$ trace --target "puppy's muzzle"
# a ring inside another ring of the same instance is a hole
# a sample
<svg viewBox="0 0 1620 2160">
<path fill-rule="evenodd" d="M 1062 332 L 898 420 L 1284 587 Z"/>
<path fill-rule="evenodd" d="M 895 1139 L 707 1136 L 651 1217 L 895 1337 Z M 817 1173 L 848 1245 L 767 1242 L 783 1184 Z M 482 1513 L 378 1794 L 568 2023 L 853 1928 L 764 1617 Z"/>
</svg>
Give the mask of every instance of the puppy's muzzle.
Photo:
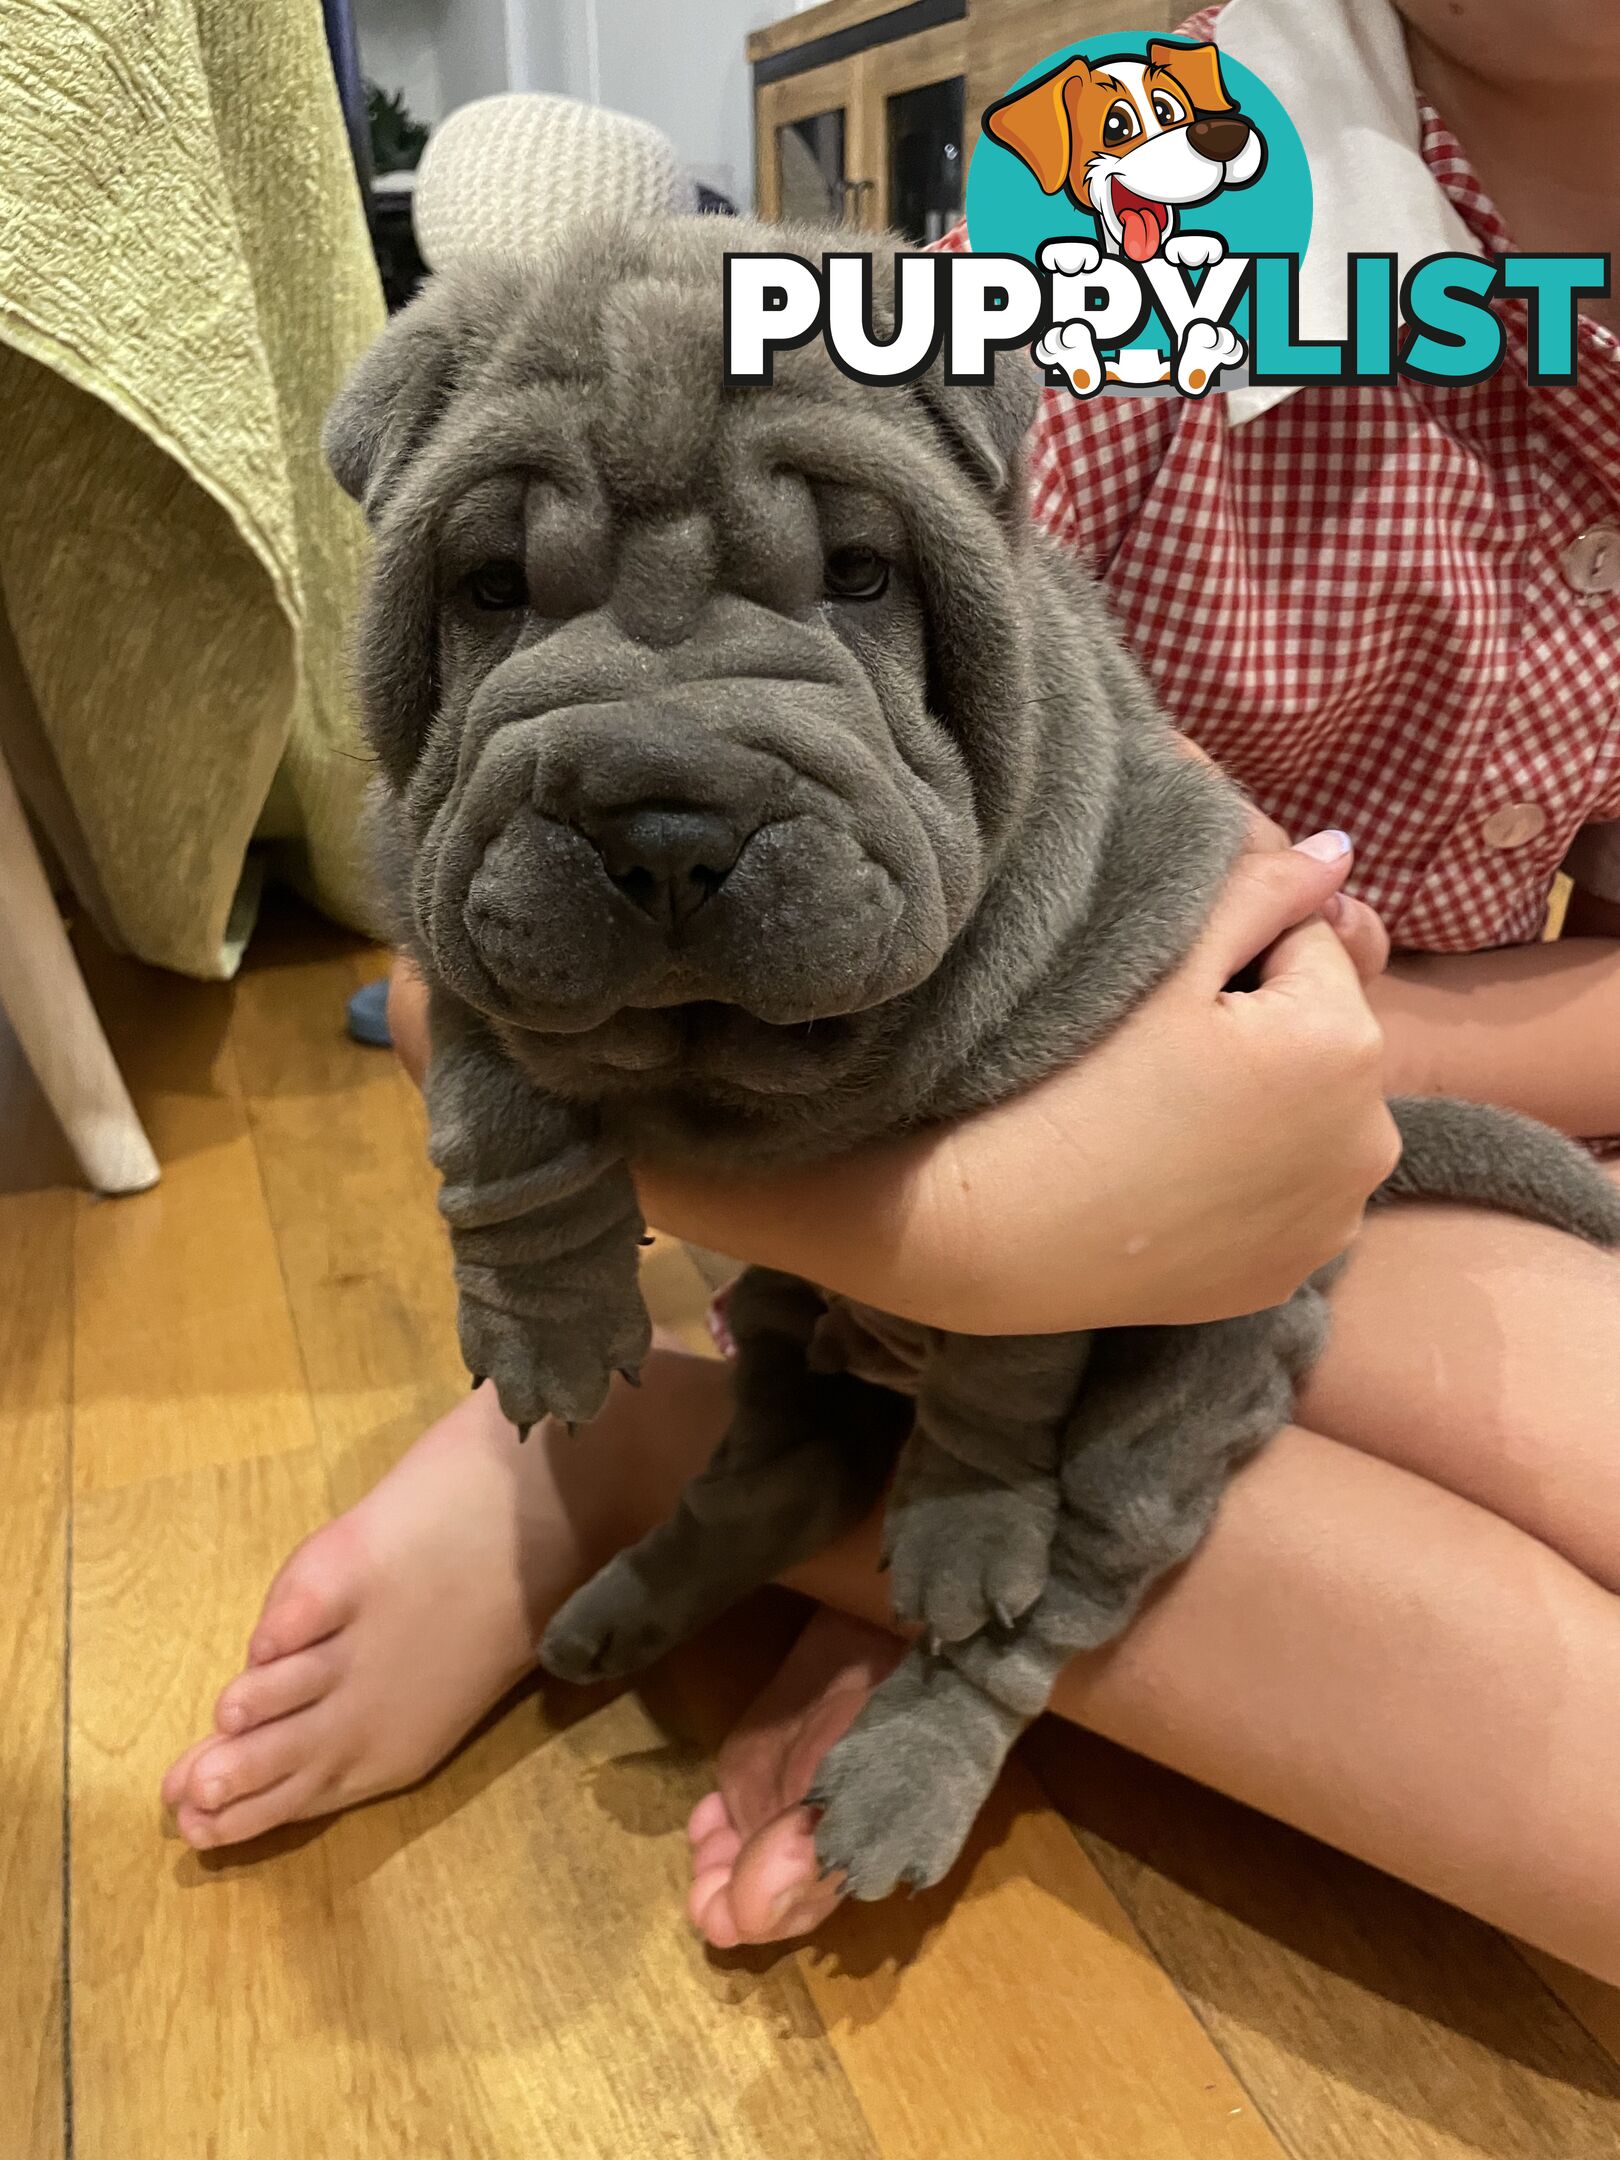
<svg viewBox="0 0 1620 2160">
<path fill-rule="evenodd" d="M 1187 137 L 1191 146 L 1202 155 L 1215 163 L 1228 164 L 1237 158 L 1252 132 L 1250 124 L 1242 115 L 1232 114 L 1193 119 L 1187 129 Z"/>
<path fill-rule="evenodd" d="M 730 873 L 750 835 L 718 811 L 687 802 L 654 800 L 588 812 L 578 816 L 577 825 L 597 850 L 610 881 L 641 911 L 666 931 L 683 925 L 716 894 Z"/>
</svg>

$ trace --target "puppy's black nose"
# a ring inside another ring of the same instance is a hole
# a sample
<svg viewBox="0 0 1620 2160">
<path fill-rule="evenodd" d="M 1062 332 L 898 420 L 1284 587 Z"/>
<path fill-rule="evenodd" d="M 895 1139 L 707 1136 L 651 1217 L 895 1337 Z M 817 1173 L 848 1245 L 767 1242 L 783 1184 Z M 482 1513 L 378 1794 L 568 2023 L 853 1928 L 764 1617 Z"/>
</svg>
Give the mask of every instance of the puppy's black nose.
<svg viewBox="0 0 1620 2160">
<path fill-rule="evenodd" d="M 1188 125 L 1187 136 L 1192 147 L 1205 157 L 1222 164 L 1229 163 L 1239 155 L 1251 132 L 1250 123 L 1242 115 L 1231 114 L 1196 118 Z"/>
<path fill-rule="evenodd" d="M 738 858 L 745 838 L 719 813 L 681 802 L 645 802 L 598 812 L 580 823 L 598 851 L 610 878 L 638 908 L 668 929 L 683 923 L 720 888 Z"/>
</svg>

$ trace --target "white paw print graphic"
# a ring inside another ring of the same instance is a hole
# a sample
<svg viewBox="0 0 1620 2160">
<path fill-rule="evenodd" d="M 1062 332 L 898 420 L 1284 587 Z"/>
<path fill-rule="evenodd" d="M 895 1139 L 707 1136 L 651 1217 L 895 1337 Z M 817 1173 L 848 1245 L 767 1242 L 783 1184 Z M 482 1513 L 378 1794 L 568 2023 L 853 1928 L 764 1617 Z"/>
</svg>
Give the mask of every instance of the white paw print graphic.
<svg viewBox="0 0 1620 2160">
<path fill-rule="evenodd" d="M 1038 258 L 1039 266 L 1052 276 L 1084 276 L 1096 272 L 1101 262 L 1101 251 L 1094 243 L 1078 239 L 1056 239 L 1045 242 L 1039 250 Z"/>
<path fill-rule="evenodd" d="M 1182 394 L 1200 396 L 1209 389 L 1222 369 L 1239 365 L 1246 356 L 1246 346 L 1242 338 L 1228 325 L 1218 325 L 1204 321 L 1194 321 L 1187 327 L 1176 360 L 1175 379 Z"/>
<path fill-rule="evenodd" d="M 1102 386 L 1103 372 L 1093 331 L 1082 318 L 1053 325 L 1035 345 L 1034 356 L 1038 363 L 1061 371 L 1075 395 L 1083 397 L 1094 394 Z"/>
<path fill-rule="evenodd" d="M 1163 245 L 1162 254 L 1172 265 L 1185 269 L 1207 268 L 1223 260 L 1226 252 L 1222 239 L 1214 233 L 1190 232 L 1173 236 Z"/>
</svg>

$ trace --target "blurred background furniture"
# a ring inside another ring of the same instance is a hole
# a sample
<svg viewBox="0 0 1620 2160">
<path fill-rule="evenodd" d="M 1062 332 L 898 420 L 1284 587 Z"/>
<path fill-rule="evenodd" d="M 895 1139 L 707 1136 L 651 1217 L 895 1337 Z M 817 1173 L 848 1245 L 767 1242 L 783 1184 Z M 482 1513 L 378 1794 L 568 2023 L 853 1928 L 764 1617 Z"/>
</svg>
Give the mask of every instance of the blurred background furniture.
<svg viewBox="0 0 1620 2160">
<path fill-rule="evenodd" d="M 327 476 L 319 451 L 320 415 L 384 315 L 320 9 L 219 6 L 211 0 L 82 0 L 74 9 L 8 8 L 0 84 L 0 406 L 5 418 L 6 484 L 0 492 L 0 594 L 27 699 L 0 699 L 0 746 L 50 846 L 108 937 L 144 960 L 201 977 L 229 975 L 238 964 L 266 874 L 293 882 L 342 920 L 364 925 L 369 907 L 356 825 L 367 768 L 348 693 L 345 633 L 359 587 L 364 523 Z M 22 750 L 11 738 L 20 716 L 32 725 Z"/>
<path fill-rule="evenodd" d="M 122 1080 L 88 994 L 7 764 L 0 754 L 0 1005 L 91 1186 L 107 1194 L 141 1191 L 158 1181 L 158 1164 Z"/>
<path fill-rule="evenodd" d="M 571 222 L 593 211 L 642 216 L 690 214 L 697 207 L 694 183 L 683 171 L 673 145 L 656 127 L 632 117 L 558 95 L 512 93 L 474 101 L 451 114 L 432 134 L 415 177 L 413 212 L 417 243 L 428 266 L 437 269 L 481 254 L 532 255 Z"/>
<path fill-rule="evenodd" d="M 748 40 L 755 104 L 755 201 L 761 216 L 841 222 L 863 232 L 892 228 L 921 245 L 937 240 L 962 214 L 968 163 L 978 135 L 980 115 L 1020 74 L 1066 44 L 1091 34 L 1170 28 L 1176 11 L 1151 0 L 849 0 L 827 0 L 756 32 Z"/>
</svg>

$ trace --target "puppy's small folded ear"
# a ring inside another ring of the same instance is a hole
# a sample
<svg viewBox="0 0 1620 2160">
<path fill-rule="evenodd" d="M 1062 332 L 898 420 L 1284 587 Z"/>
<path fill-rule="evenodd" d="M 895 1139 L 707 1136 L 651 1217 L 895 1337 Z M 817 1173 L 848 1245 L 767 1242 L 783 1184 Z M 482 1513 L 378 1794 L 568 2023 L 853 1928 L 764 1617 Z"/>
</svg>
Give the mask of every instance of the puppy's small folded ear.
<svg viewBox="0 0 1620 2160">
<path fill-rule="evenodd" d="M 421 294 L 396 316 L 356 365 L 327 415 L 322 440 L 327 463 L 340 485 L 375 522 L 446 407 L 460 381 L 473 370 L 511 320 L 520 287 L 516 273 L 489 263 L 434 276 Z"/>
<path fill-rule="evenodd" d="M 1148 67 L 1167 71 L 1187 91 L 1197 115 L 1212 114 L 1235 110 L 1234 102 L 1227 92 L 1220 71 L 1220 54 L 1215 44 L 1183 45 L 1151 41 L 1147 48 Z"/>
<path fill-rule="evenodd" d="M 1073 162 L 1073 140 L 1069 101 L 1069 85 L 1083 85 L 1092 73 L 1084 58 L 1067 62 L 1036 83 L 989 106 L 983 114 L 983 127 L 992 139 L 1015 153 L 1034 173 L 1045 193 L 1057 194 L 1068 180 Z"/>
</svg>

